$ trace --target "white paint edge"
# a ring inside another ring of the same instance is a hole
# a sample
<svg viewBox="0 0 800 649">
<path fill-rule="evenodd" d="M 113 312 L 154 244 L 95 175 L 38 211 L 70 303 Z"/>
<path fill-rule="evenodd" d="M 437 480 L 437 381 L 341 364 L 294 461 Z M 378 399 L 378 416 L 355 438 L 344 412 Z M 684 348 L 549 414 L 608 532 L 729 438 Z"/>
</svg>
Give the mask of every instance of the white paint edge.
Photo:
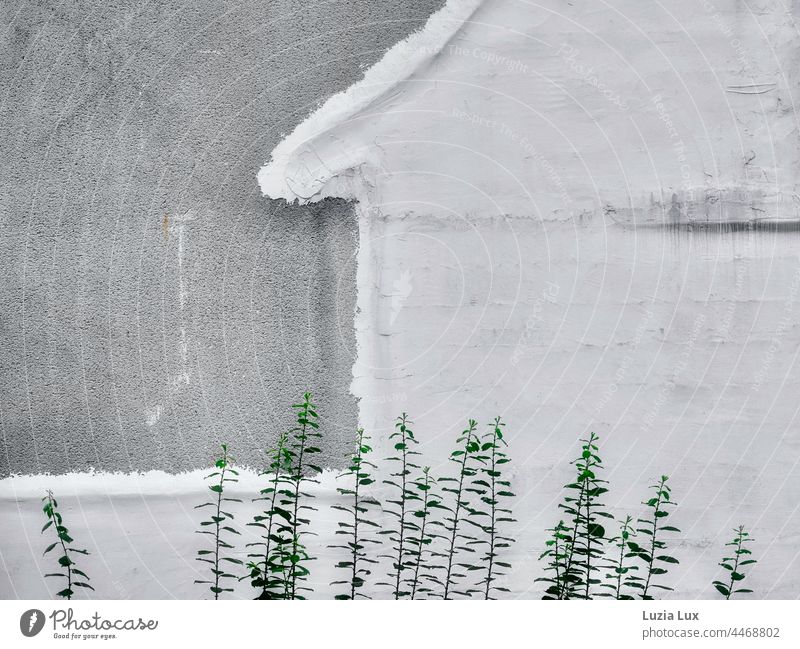
<svg viewBox="0 0 800 649">
<path fill-rule="evenodd" d="M 77 472 L 60 475 L 49 475 L 45 474 L 13 476 L 0 480 L 0 501 L 16 501 L 43 497 L 49 488 L 56 497 L 121 496 L 173 497 L 188 494 L 201 494 L 206 492 L 209 484 L 204 478 L 216 469 L 206 468 L 171 475 L 163 471 L 149 471 L 141 473 Z M 230 483 L 226 488 L 233 492 L 245 492 L 256 494 L 267 485 L 268 478 L 253 470 L 235 467 L 239 474 L 237 483 Z M 334 491 L 337 472 L 326 470 L 315 478 L 320 484 L 311 482 L 304 484 L 304 490 L 320 493 Z"/>
<path fill-rule="evenodd" d="M 337 147 L 336 169 L 331 168 L 317 153 L 314 142 L 354 116 L 411 76 L 422 66 L 440 53 L 448 42 L 481 5 L 482 0 L 448 0 L 444 7 L 430 16 L 424 27 L 391 47 L 380 60 L 366 71 L 362 80 L 330 98 L 318 109 L 296 127 L 294 131 L 279 143 L 272 152 L 270 161 L 259 170 L 257 177 L 262 193 L 267 197 L 303 203 L 313 202 L 322 198 L 321 191 L 336 176 L 359 167 L 364 163 L 363 152 L 347 152 L 345 143 Z M 359 188 L 337 186 L 337 197 L 353 200 L 359 199 Z"/>
</svg>

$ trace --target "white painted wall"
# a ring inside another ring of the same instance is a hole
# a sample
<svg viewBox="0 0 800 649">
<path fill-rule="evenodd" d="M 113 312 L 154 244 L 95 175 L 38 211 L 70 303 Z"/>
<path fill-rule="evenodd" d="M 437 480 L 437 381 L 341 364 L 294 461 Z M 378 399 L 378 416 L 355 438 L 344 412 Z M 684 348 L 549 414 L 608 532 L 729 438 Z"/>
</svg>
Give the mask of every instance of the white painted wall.
<svg viewBox="0 0 800 649">
<path fill-rule="evenodd" d="M 531 552 L 541 545 L 541 528 L 555 521 L 557 500 L 579 437 L 593 430 L 601 436 L 612 482 L 611 503 L 623 509 L 637 505 L 655 475 L 672 475 L 683 535 L 677 584 L 682 597 L 706 596 L 720 546 L 734 524 L 747 524 L 759 541 L 758 596 L 794 597 L 799 593 L 795 544 L 800 530 L 797 414 L 798 293 L 800 277 L 796 232 L 691 232 L 649 227 L 620 227 L 614 219 L 641 225 L 652 202 L 678 200 L 712 219 L 768 218 L 788 221 L 798 216 L 798 136 L 794 102 L 798 81 L 797 7 L 786 0 L 648 3 L 632 0 L 529 3 L 503 0 L 481 3 L 449 2 L 450 13 L 433 16 L 423 34 L 394 48 L 415 67 L 394 76 L 394 66 L 377 64 L 366 82 L 349 93 L 371 93 L 340 120 L 321 108 L 258 175 L 268 194 L 307 201 L 335 194 L 360 200 L 358 353 L 352 390 L 361 400 L 361 423 L 373 432 L 387 431 L 397 410 L 409 409 L 435 463 L 441 462 L 468 415 L 485 422 L 498 413 L 507 419 L 516 464 L 522 544 Z M 457 30 L 442 28 L 457 14 L 467 17 Z M 728 203 L 715 213 L 713 200 L 721 194 Z M 536 569 L 526 564 L 519 577 L 531 578 Z"/>
</svg>

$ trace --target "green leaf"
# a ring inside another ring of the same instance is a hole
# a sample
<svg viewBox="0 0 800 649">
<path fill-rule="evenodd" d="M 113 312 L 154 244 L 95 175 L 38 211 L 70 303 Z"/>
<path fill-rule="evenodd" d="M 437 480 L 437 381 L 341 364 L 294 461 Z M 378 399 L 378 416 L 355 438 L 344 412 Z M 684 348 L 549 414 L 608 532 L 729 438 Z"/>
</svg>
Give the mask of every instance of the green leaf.
<svg viewBox="0 0 800 649">
<path fill-rule="evenodd" d="M 597 537 L 605 537 L 605 531 L 604 527 L 596 523 L 593 523 L 588 526 L 588 531 L 590 535 Z"/>
</svg>

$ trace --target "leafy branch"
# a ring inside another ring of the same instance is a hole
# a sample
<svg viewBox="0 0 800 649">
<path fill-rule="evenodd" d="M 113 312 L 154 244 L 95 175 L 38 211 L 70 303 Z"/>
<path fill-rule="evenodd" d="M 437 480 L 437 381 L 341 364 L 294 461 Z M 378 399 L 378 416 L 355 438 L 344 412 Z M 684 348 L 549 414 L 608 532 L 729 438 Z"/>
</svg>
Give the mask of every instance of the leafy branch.
<svg viewBox="0 0 800 649">
<path fill-rule="evenodd" d="M 424 467 L 421 475 L 413 481 L 412 487 L 417 493 L 413 500 L 417 503 L 417 507 L 413 512 L 413 518 L 409 525 L 413 532 L 408 539 L 408 555 L 410 576 L 406 581 L 410 599 L 416 599 L 418 594 L 428 594 L 433 591 L 427 584 L 433 577 L 432 573 L 422 571 L 436 569 L 436 567 L 427 565 L 426 557 L 430 552 L 430 547 L 435 540 L 445 538 L 436 530 L 442 527 L 442 522 L 433 517 L 434 510 L 445 509 L 441 502 L 441 497 L 433 491 L 436 481 L 430 474 L 430 467 Z"/>
<path fill-rule="evenodd" d="M 380 533 L 387 536 L 392 546 L 390 555 L 381 555 L 392 560 L 392 567 L 389 573 L 391 583 L 385 584 L 391 586 L 395 600 L 411 594 L 402 588 L 405 581 L 404 572 L 408 567 L 408 544 L 407 535 L 415 530 L 410 521 L 410 501 L 417 499 L 419 495 L 411 488 L 409 477 L 412 469 L 420 469 L 413 461 L 413 457 L 421 454 L 412 449 L 412 445 L 419 444 L 410 427 L 411 422 L 406 413 L 402 413 L 397 419 L 394 432 L 388 438 L 393 445 L 395 454 L 386 460 L 396 465 L 398 469 L 382 482 L 396 491 L 397 495 L 387 500 L 388 506 L 385 511 L 396 519 L 396 526 Z"/>
<path fill-rule="evenodd" d="M 348 559 L 337 563 L 337 568 L 346 569 L 349 573 L 349 580 L 332 581 L 332 585 L 346 584 L 349 588 L 349 592 L 336 595 L 335 599 L 347 599 L 354 600 L 358 597 L 369 598 L 358 591 L 365 585 L 365 578 L 372 572 L 362 564 L 376 564 L 377 560 L 368 556 L 365 543 L 378 544 L 377 540 L 363 535 L 363 526 L 380 527 L 377 523 L 369 518 L 370 506 L 379 504 L 373 498 L 363 495 L 362 488 L 375 483 L 368 470 L 377 467 L 363 457 L 373 449 L 366 443 L 367 438 L 362 428 L 357 430 L 356 449 L 350 460 L 347 470 L 340 474 L 339 478 L 350 478 L 353 484 L 352 488 L 337 487 L 338 493 L 351 499 L 352 505 L 333 505 L 333 509 L 344 512 L 349 520 L 340 521 L 335 534 L 351 537 L 344 545 L 333 545 L 328 547 L 347 550 L 350 554 Z"/>
<path fill-rule="evenodd" d="M 224 502 L 241 502 L 241 500 L 224 496 L 226 483 L 237 482 L 238 472 L 232 468 L 233 460 L 229 454 L 227 444 L 221 444 L 222 453 L 215 459 L 215 466 L 217 470 L 208 475 L 205 479 L 215 479 L 209 488 L 213 495 L 212 500 L 196 506 L 195 509 L 210 507 L 215 511 L 209 518 L 199 523 L 204 528 L 212 528 L 198 530 L 197 533 L 211 536 L 213 540 L 213 549 L 204 549 L 198 550 L 196 560 L 210 564 L 213 580 L 194 580 L 198 584 L 209 584 L 209 589 L 214 595 L 214 599 L 218 600 L 221 593 L 226 592 L 233 592 L 233 588 L 226 588 L 221 585 L 221 579 L 236 578 L 233 574 L 226 572 L 222 562 L 226 562 L 242 566 L 242 561 L 233 557 L 222 556 L 222 551 L 234 549 L 234 546 L 223 538 L 223 533 L 240 535 L 239 532 L 227 523 L 234 520 L 233 514 L 222 509 Z"/>
<path fill-rule="evenodd" d="M 632 573 L 638 570 L 638 566 L 625 560 L 637 557 L 638 553 L 630 547 L 636 532 L 632 525 L 633 518 L 629 514 L 623 521 L 620 526 L 619 536 L 608 540 L 618 551 L 615 557 L 609 561 L 607 568 L 610 572 L 606 573 L 607 582 L 600 585 L 612 592 L 602 594 L 620 600 L 630 600 L 635 598 L 626 591 L 640 587 L 641 578 Z"/>
<path fill-rule="evenodd" d="M 247 525 L 262 529 L 261 542 L 248 543 L 246 547 L 260 548 L 260 551 L 254 551 L 247 555 L 252 560 L 247 565 L 252 586 L 261 591 L 257 599 L 284 599 L 287 595 L 287 575 L 285 563 L 282 559 L 291 540 L 287 537 L 285 528 L 292 522 L 291 512 L 280 506 L 279 498 L 290 498 L 293 494 L 291 490 L 292 483 L 289 477 L 292 470 L 292 457 L 288 447 L 288 432 L 280 435 L 276 448 L 272 451 L 269 467 L 260 475 L 267 475 L 270 479 L 269 486 L 260 491 L 261 496 L 252 502 L 264 501 L 269 504 L 263 513 L 255 515 L 253 521 Z"/>
<path fill-rule="evenodd" d="M 734 529 L 736 535 L 733 540 L 725 545 L 734 547 L 733 557 L 724 557 L 719 565 L 729 573 L 729 580 L 726 584 L 721 581 L 714 581 L 713 585 L 728 601 L 735 593 L 752 593 L 752 589 L 742 588 L 736 588 L 737 583 L 745 579 L 745 575 L 742 568 L 747 565 L 752 565 L 758 562 L 752 556 L 752 552 L 743 545 L 754 541 L 742 525 Z"/>
<path fill-rule="evenodd" d="M 572 544 L 572 537 L 569 529 L 561 519 L 555 527 L 547 530 L 550 534 L 548 539 L 545 543 L 545 549 L 539 557 L 539 560 L 548 559 L 545 569 L 547 576 L 536 578 L 534 582 L 542 582 L 550 584 L 546 589 L 543 599 L 547 600 L 562 599 L 562 595 L 567 591 L 569 574 L 567 570 L 567 562 Z"/>
<path fill-rule="evenodd" d="M 73 541 L 58 509 L 58 504 L 50 489 L 43 498 L 43 511 L 48 519 L 42 529 L 42 534 L 52 526 L 58 539 L 46 548 L 42 555 L 46 555 L 58 546 L 61 554 L 58 559 L 59 568 L 64 572 L 48 573 L 44 576 L 62 578 L 66 580 L 66 587 L 58 592 L 56 596 L 71 600 L 74 593 L 74 587 L 95 590 L 89 583 L 90 579 L 86 573 L 77 568 L 73 559 L 74 554 L 88 555 L 89 551 L 71 547 Z M 76 575 L 80 580 L 76 580 Z"/>
<path fill-rule="evenodd" d="M 613 518 L 610 514 L 602 510 L 603 506 L 597 499 L 608 491 L 604 485 L 606 481 L 596 477 L 602 466 L 602 461 L 598 453 L 597 436 L 592 432 L 588 438 L 582 440 L 581 456 L 573 462 L 577 471 L 577 476 L 575 481 L 566 485 L 566 489 L 577 492 L 577 496 L 566 496 L 563 503 L 558 506 L 573 519 L 567 547 L 562 583 L 559 599 L 570 599 L 574 597 L 590 599 L 592 586 L 601 582 L 592 576 L 604 554 L 605 528 L 598 522 L 598 518 Z"/>
<path fill-rule="evenodd" d="M 456 572 L 460 567 L 470 571 L 480 569 L 477 565 L 454 561 L 462 553 L 475 553 L 472 543 L 478 539 L 463 533 L 464 520 L 473 518 L 478 512 L 470 506 L 468 493 L 471 491 L 469 483 L 477 474 L 477 464 L 484 460 L 479 455 L 481 444 L 476 431 L 477 421 L 470 419 L 467 427 L 457 439 L 458 448 L 451 453 L 449 460 L 458 466 L 458 478 L 446 477 L 440 478 L 440 482 L 452 483 L 454 486 L 442 487 L 442 491 L 453 494 L 453 505 L 446 510 L 450 513 L 445 516 L 444 525 L 449 546 L 445 552 L 437 552 L 433 556 L 442 558 L 446 561 L 443 580 L 435 580 L 443 589 L 443 599 L 449 599 L 452 594 L 471 595 L 475 590 L 470 588 L 459 592 L 454 590 L 457 581 L 466 577 L 465 573 Z"/>
<path fill-rule="evenodd" d="M 661 524 L 670 514 L 667 507 L 673 507 L 677 504 L 671 500 L 671 489 L 668 483 L 668 476 L 663 475 L 657 484 L 651 485 L 651 489 L 655 490 L 655 495 L 642 504 L 651 509 L 652 514 L 650 518 L 638 518 L 636 532 L 650 537 L 649 547 L 645 547 L 633 542 L 629 543 L 630 549 L 645 563 L 646 575 L 640 585 L 642 599 L 653 599 L 649 589 L 655 588 L 666 590 L 672 590 L 672 588 L 664 585 L 653 583 L 653 577 L 668 573 L 668 569 L 660 564 L 679 564 L 678 559 L 666 553 L 667 544 L 662 537 L 662 532 L 669 532 L 680 533 L 677 527 Z"/>
<path fill-rule="evenodd" d="M 504 574 L 501 570 L 512 568 L 509 563 L 498 559 L 499 551 L 506 549 L 513 543 L 513 538 L 499 534 L 499 524 L 514 523 L 511 509 L 501 506 L 502 500 L 514 497 L 509 480 L 503 478 L 502 467 L 510 461 L 504 450 L 507 446 L 502 429 L 505 425 L 499 416 L 490 425 L 490 431 L 484 435 L 480 452 L 486 456 L 485 465 L 480 468 L 483 477 L 474 481 L 473 484 L 483 489 L 480 499 L 487 509 L 488 523 L 478 525 L 487 538 L 479 541 L 478 545 L 486 545 L 486 551 L 483 558 L 486 569 L 486 574 L 482 581 L 485 599 L 491 599 L 492 590 L 508 592 L 507 588 L 493 585 L 498 578 Z"/>
<path fill-rule="evenodd" d="M 292 485 L 288 495 L 281 499 L 281 505 L 291 510 L 291 519 L 286 526 L 280 529 L 280 533 L 288 533 L 290 540 L 289 547 L 281 552 L 281 560 L 288 573 L 288 598 L 293 599 L 301 599 L 300 590 L 309 590 L 297 584 L 307 578 L 310 573 L 306 563 L 311 560 L 302 541 L 301 535 L 311 533 L 302 531 L 310 522 L 303 512 L 317 510 L 303 501 L 313 498 L 312 494 L 303 491 L 303 484 L 310 482 L 315 483 L 319 481 L 305 476 L 308 471 L 320 473 L 322 468 L 308 461 L 308 456 L 320 453 L 321 449 L 313 443 L 321 438 L 316 410 L 311 400 L 311 393 L 305 392 L 301 403 L 291 405 L 296 412 L 296 427 L 291 430 L 289 451 L 293 464 L 290 478 Z"/>
</svg>

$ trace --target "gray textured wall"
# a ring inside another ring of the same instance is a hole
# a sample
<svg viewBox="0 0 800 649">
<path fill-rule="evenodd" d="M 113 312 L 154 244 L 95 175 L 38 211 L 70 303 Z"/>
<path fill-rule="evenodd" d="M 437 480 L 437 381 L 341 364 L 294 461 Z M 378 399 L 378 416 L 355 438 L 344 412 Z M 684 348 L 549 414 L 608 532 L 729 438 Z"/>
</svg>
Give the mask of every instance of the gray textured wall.
<svg viewBox="0 0 800 649">
<path fill-rule="evenodd" d="M 2 435 L 0 474 L 79 471 L 92 467 L 117 470 L 184 469 L 205 464 L 219 441 L 229 441 L 244 464 L 258 465 L 259 450 L 290 421 L 288 406 L 306 386 L 316 392 L 329 440 L 345 440 L 356 424 L 356 405 L 348 391 L 354 354 L 355 254 L 358 236 L 352 206 L 338 201 L 296 208 L 260 197 L 254 175 L 275 144 L 324 98 L 348 86 L 388 47 L 424 22 L 442 0 L 355 0 L 332 2 L 271 0 L 132 3 L 103 0 L 23 2 L 0 0 L 0 150 L 0 265 L 0 420 Z M 329 442 L 327 462 L 335 462 L 343 448 Z"/>
</svg>

